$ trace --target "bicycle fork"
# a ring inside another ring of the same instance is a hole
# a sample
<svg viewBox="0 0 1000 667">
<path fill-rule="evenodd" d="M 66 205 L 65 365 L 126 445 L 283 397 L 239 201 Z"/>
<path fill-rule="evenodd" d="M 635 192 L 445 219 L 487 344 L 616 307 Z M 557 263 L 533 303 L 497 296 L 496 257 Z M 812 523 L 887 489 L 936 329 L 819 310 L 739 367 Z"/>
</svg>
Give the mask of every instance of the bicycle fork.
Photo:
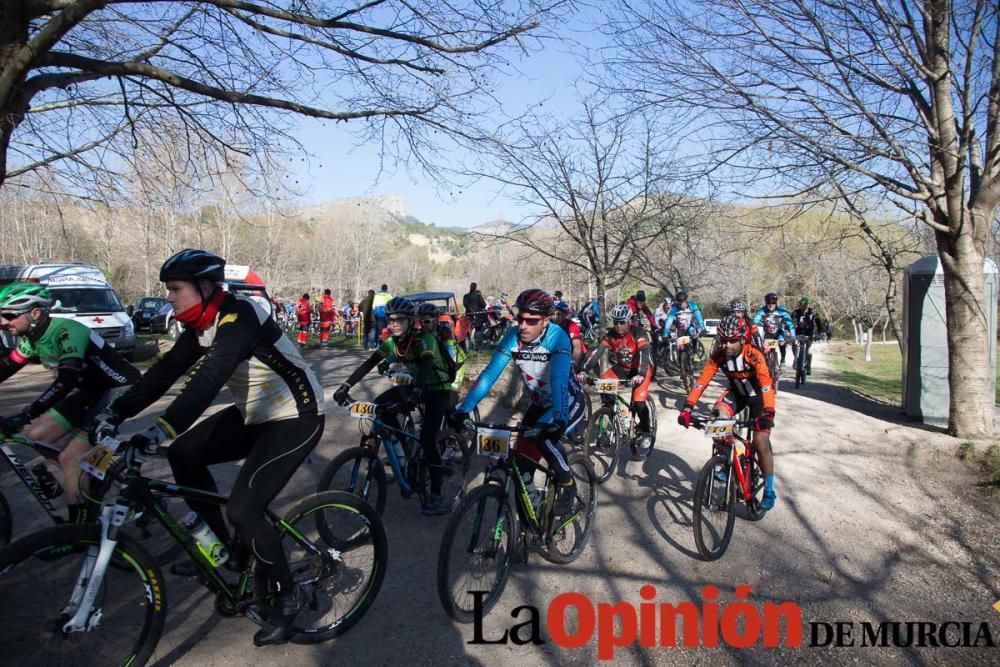
<svg viewBox="0 0 1000 667">
<path fill-rule="evenodd" d="M 117 543 L 117 534 L 127 515 L 128 509 L 126 505 L 103 506 L 100 517 L 101 537 L 99 546 L 89 546 L 68 604 L 62 611 L 62 617 L 72 615 L 62 626 L 63 634 L 93 630 L 99 624 L 102 612 L 100 607 L 95 608 L 95 602 Z"/>
</svg>

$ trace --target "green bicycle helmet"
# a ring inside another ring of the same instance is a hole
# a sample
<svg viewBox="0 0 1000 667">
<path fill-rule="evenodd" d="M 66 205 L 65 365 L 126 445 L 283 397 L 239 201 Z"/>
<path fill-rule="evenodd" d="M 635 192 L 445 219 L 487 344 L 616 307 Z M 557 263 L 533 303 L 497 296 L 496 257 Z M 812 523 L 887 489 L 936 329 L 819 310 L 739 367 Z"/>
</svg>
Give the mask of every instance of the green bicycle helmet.
<svg viewBox="0 0 1000 667">
<path fill-rule="evenodd" d="M 54 301 L 51 293 L 42 285 L 36 282 L 16 281 L 0 289 L 0 310 L 16 312 L 24 312 L 36 307 L 47 309 L 53 305 Z"/>
<path fill-rule="evenodd" d="M 810 302 L 810 297 L 806 295 L 803 295 L 800 299 L 799 303 L 802 304 L 809 304 Z"/>
</svg>

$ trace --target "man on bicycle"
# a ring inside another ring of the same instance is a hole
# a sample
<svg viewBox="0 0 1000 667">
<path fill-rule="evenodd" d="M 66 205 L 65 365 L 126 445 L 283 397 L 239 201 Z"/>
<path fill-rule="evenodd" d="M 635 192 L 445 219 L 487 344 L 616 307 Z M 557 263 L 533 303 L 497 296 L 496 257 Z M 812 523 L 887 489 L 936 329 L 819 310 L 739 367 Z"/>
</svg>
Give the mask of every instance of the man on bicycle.
<svg viewBox="0 0 1000 667">
<path fill-rule="evenodd" d="M 709 357 L 703 369 L 685 400 L 685 406 L 678 417 L 678 423 L 686 428 L 690 426 L 693 409 L 716 372 L 721 368 L 730 385 L 715 402 L 713 412 L 730 419 L 745 408 L 749 408 L 750 418 L 754 419 L 754 430 L 752 444 L 757 453 L 762 472 L 765 476 L 765 488 L 760 507 L 766 510 L 773 508 L 776 498 L 774 487 L 774 465 L 769 436 L 775 420 L 775 396 L 764 356 L 759 350 L 747 343 L 748 327 L 746 320 L 734 315 L 728 315 L 720 321 L 717 331 L 718 344 Z"/>
<path fill-rule="evenodd" d="M 96 414 L 106 407 L 110 393 L 138 381 L 140 372 L 125 360 L 96 333 L 78 321 L 49 316 L 54 300 L 50 292 L 37 282 L 14 282 L 0 290 L 0 322 L 9 333 L 20 338 L 18 345 L 0 361 L 0 383 L 9 378 L 30 362 L 36 362 L 57 372 L 55 381 L 32 403 L 17 414 L 3 419 L 0 428 L 8 434 L 15 434 L 30 423 L 26 436 L 43 443 L 54 443 L 70 433 L 69 442 L 59 454 L 59 463 L 64 475 L 68 518 L 71 523 L 85 521 L 84 504 L 79 502 L 80 460 L 89 448 L 87 429 Z"/>
<path fill-rule="evenodd" d="M 319 441 L 325 426 L 323 388 L 310 368 L 264 308 L 251 300 L 222 290 L 225 260 L 205 250 L 185 249 L 163 262 L 158 279 L 166 284 L 168 298 L 185 330 L 170 349 L 125 394 L 113 402 L 104 420 L 113 425 L 136 415 L 158 400 L 177 380 L 193 369 L 188 381 L 152 427 L 128 440 L 128 447 L 152 454 L 160 443 L 173 438 L 167 456 L 177 484 L 215 492 L 217 487 L 208 465 L 245 459 L 231 490 L 227 515 L 244 550 L 251 551 L 277 589 L 274 623 L 254 635 L 255 646 L 285 642 L 294 619 L 305 602 L 290 573 L 279 534 L 264 516 L 265 510 Z M 187 502 L 225 544 L 231 544 L 230 531 L 217 505 Z M 235 403 L 194 424 L 226 385 Z M 172 567 L 174 574 L 189 575 L 196 571 L 191 562 Z M 230 559 L 235 568 L 241 567 L 240 557 Z"/>
<path fill-rule="evenodd" d="M 431 492 L 428 502 L 422 508 L 423 514 L 429 516 L 447 514 L 451 511 L 450 503 L 441 496 L 444 470 L 437 444 L 437 435 L 442 427 L 450 402 L 452 380 L 434 335 L 417 329 L 417 306 L 406 297 L 394 297 L 385 304 L 385 314 L 390 334 L 335 392 L 333 398 L 339 405 L 348 405 L 351 401 L 349 390 L 382 362 L 404 364 L 415 379 L 412 385 L 392 387 L 377 397 L 374 403 L 404 403 L 414 409 L 420 403 L 424 407 L 423 420 L 419 436 L 423 455 L 429 467 Z"/>
<path fill-rule="evenodd" d="M 583 325 L 583 332 L 585 336 L 590 332 L 593 327 L 599 326 L 599 301 L 597 297 L 592 297 L 589 303 L 582 308 L 580 315 L 581 324 Z"/>
<path fill-rule="evenodd" d="M 602 377 L 628 381 L 632 388 L 631 401 L 630 405 L 632 412 L 638 416 L 637 437 L 641 439 L 641 449 L 648 449 L 652 435 L 650 429 L 650 416 L 646 402 L 653 374 L 650 352 L 652 348 L 649 335 L 645 330 L 634 324 L 634 313 L 626 302 L 612 308 L 610 314 L 613 326 L 600 341 L 600 345 L 589 356 L 583 366 L 583 373 L 597 368 L 602 356 L 606 353 L 610 360 L 610 367 Z"/>
<path fill-rule="evenodd" d="M 796 334 L 796 326 L 790 313 L 782 306 L 778 305 L 778 295 L 774 292 L 770 292 L 765 295 L 764 304 L 757 311 L 753 319 L 754 324 L 765 329 L 765 333 L 768 328 L 782 334 L 771 336 L 779 339 L 780 361 L 781 365 L 785 365 L 786 351 L 785 335 L 794 338 Z"/>
<path fill-rule="evenodd" d="M 553 302 L 553 313 L 551 317 L 552 321 L 561 327 L 567 334 L 570 339 L 572 350 L 572 361 L 574 369 L 580 369 L 585 358 L 586 350 L 580 328 L 575 322 L 570 319 L 569 314 L 570 307 L 568 303 L 562 300 L 558 300 Z"/>
<path fill-rule="evenodd" d="M 422 332 L 431 334 L 435 339 L 446 365 L 453 365 L 455 379 L 449 387 L 450 391 L 449 407 L 457 406 L 457 393 L 463 382 L 466 370 L 467 355 L 463 347 L 458 344 L 453 331 L 451 318 L 446 314 L 439 314 L 439 308 L 431 303 L 421 303 L 416 310 Z"/>
<path fill-rule="evenodd" d="M 571 378 L 571 344 L 562 328 L 550 322 L 554 299 L 541 289 L 526 289 L 514 302 L 519 327 L 509 329 L 496 348 L 489 363 L 480 375 L 476 385 L 458 406 L 452 416 L 452 422 L 461 427 L 468 419 L 469 414 L 488 393 L 510 360 L 514 360 L 531 398 L 531 402 L 524 415 L 522 423 L 528 427 L 539 425 L 543 431 L 535 443 L 558 482 L 558 491 L 552 508 L 556 516 L 564 516 L 572 511 L 577 487 L 560 440 L 565 433 L 574 429 L 583 417 L 585 409 L 581 389 Z"/>
<path fill-rule="evenodd" d="M 749 317 L 749 308 L 746 301 L 743 297 L 736 297 L 730 303 L 728 309 L 728 313 L 738 317 L 747 323 L 747 330 L 746 343 L 752 345 L 762 352 L 764 351 L 763 334 L 761 330 Z M 713 352 L 719 343 L 717 337 L 713 347 Z"/>
<path fill-rule="evenodd" d="M 674 302 L 667 313 L 667 317 L 663 325 L 662 336 L 676 338 L 679 331 L 696 339 L 705 328 L 704 320 L 697 304 L 688 302 L 688 293 L 684 290 L 679 290 L 675 295 Z"/>
<path fill-rule="evenodd" d="M 818 334 L 820 330 L 820 320 L 817 314 L 810 306 L 810 297 L 803 295 L 800 300 L 798 308 L 793 312 L 792 317 L 794 321 L 794 332 L 801 336 L 806 336 L 805 346 L 806 362 L 805 368 L 807 375 L 811 373 L 811 362 L 812 358 L 811 349 L 812 341 Z M 796 356 L 804 352 L 800 349 L 795 349 Z"/>
</svg>

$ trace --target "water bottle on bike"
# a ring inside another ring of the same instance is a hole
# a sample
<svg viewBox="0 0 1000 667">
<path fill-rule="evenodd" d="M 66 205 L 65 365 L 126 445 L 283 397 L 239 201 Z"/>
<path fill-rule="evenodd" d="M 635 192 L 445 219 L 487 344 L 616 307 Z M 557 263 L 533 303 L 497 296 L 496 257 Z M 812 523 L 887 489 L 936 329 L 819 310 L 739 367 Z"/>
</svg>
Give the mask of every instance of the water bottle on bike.
<svg viewBox="0 0 1000 667">
<path fill-rule="evenodd" d="M 202 554 L 216 567 L 223 565 L 229 558 L 228 550 L 202 518 L 192 511 L 183 518 L 182 523 L 196 541 Z"/>
</svg>

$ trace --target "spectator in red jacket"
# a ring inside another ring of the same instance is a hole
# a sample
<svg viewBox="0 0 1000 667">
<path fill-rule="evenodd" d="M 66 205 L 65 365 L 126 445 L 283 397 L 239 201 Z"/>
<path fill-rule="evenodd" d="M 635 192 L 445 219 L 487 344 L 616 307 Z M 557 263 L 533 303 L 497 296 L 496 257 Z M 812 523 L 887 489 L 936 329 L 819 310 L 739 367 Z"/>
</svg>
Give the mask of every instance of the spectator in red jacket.
<svg viewBox="0 0 1000 667">
<path fill-rule="evenodd" d="M 337 311 L 335 303 L 330 289 L 325 289 L 319 305 L 320 346 L 325 349 L 328 345 L 331 329 L 335 319 Z"/>
<path fill-rule="evenodd" d="M 305 347 L 309 334 L 309 328 L 311 320 L 312 306 L 308 293 L 303 293 L 300 299 L 296 302 L 295 309 L 296 318 L 299 330 L 297 342 L 300 348 Z"/>
</svg>

